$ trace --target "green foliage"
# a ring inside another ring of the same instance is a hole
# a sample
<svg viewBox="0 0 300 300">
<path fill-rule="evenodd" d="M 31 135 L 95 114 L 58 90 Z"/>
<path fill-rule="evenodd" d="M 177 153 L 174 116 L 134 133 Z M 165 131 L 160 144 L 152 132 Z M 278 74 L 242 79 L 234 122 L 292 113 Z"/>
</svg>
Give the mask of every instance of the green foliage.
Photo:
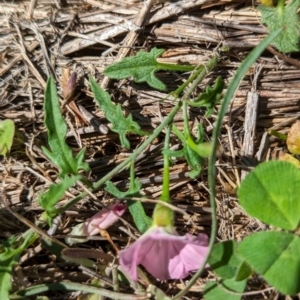
<svg viewBox="0 0 300 300">
<path fill-rule="evenodd" d="M 0 299 L 9 299 L 9 293 L 12 287 L 11 282 L 11 275 L 13 268 L 18 261 L 21 253 L 25 250 L 32 241 L 32 238 L 35 233 L 30 230 L 23 238 L 22 244 L 18 246 L 18 242 L 14 236 L 11 237 L 0 246 Z"/>
<path fill-rule="evenodd" d="M 0 121 L 0 155 L 6 155 L 6 153 L 10 151 L 13 141 L 13 139 L 15 131 L 15 126 L 13 121 L 8 119 L 6 120 Z"/>
<path fill-rule="evenodd" d="M 213 112 L 213 110 L 214 106 L 220 102 L 222 92 L 224 88 L 224 82 L 223 80 L 219 75 L 216 80 L 214 87 L 206 86 L 206 91 L 198 96 L 195 101 L 187 101 L 187 102 L 190 106 L 197 107 L 206 107 L 207 109 L 206 116 L 209 117 Z"/>
<path fill-rule="evenodd" d="M 152 87 L 159 90 L 165 90 L 166 88 L 165 84 L 155 77 L 155 72 L 159 69 L 159 65 L 156 60 L 165 50 L 161 49 L 153 48 L 150 52 L 146 52 L 142 51 L 138 52 L 136 56 L 132 57 L 125 58 L 120 62 L 113 64 L 105 69 L 104 74 L 111 78 L 118 79 L 122 79 L 127 78 L 133 76 L 137 83 L 142 82 L 146 82 Z"/>
<path fill-rule="evenodd" d="M 255 233 L 245 238 L 238 247 L 238 252 L 249 264 L 256 272 L 264 277 L 266 281 L 282 293 L 292 295 L 300 292 L 300 245 L 300 237 L 294 234 L 285 232 L 261 232 Z"/>
<path fill-rule="evenodd" d="M 236 295 L 233 293 L 243 293 L 246 286 L 246 280 L 240 281 L 236 281 L 232 279 L 225 279 L 227 280 L 223 280 L 218 283 L 214 281 L 207 283 L 204 289 L 204 299 L 207 300 L 220 300 L 224 299 L 229 300 L 239 300 L 243 297 L 240 295 Z"/>
<path fill-rule="evenodd" d="M 300 203 L 299 199 L 300 191 L 300 173 L 297 167 L 288 162 L 280 161 L 269 161 L 261 164 L 252 171 L 248 175 L 242 183 L 238 191 L 239 202 L 249 215 L 259 219 L 264 222 L 274 226 L 289 230 L 294 230 L 298 226 L 300 219 Z"/>
<path fill-rule="evenodd" d="M 261 164 L 248 174 L 238 190 L 239 201 L 243 208 L 252 216 L 274 226 L 289 230 L 296 230 L 300 220 L 300 203 L 299 199 L 300 189 L 300 174 L 299 169 L 289 162 L 281 161 L 270 161 Z M 282 293 L 292 295 L 300 292 L 300 284 L 299 280 L 300 268 L 300 238 L 296 234 L 283 232 L 271 231 L 269 232 L 261 232 L 253 234 L 245 238 L 238 247 L 238 252 L 255 271 L 264 277 L 267 282 L 272 285 Z"/>
<path fill-rule="evenodd" d="M 163 153 L 168 155 L 170 157 L 185 157 L 186 160 L 188 164 L 192 170 L 189 172 L 189 176 L 193 179 L 197 177 L 200 173 L 202 169 L 202 165 L 203 161 L 202 157 L 200 156 L 192 149 L 187 141 L 187 138 L 184 133 L 179 130 L 174 126 L 173 125 L 172 130 L 177 136 L 181 141 L 183 145 L 183 148 L 179 150 L 174 151 L 172 150 L 164 150 Z"/>
<path fill-rule="evenodd" d="M 284 1 L 280 0 L 277 7 L 260 6 L 258 8 L 262 15 L 262 23 L 267 24 L 269 31 L 273 32 L 280 28 L 286 28 L 278 37 L 274 39 L 274 43 L 277 49 L 285 53 L 294 52 L 298 52 L 300 49 L 300 38 L 299 31 L 300 33 L 299 17 L 298 10 L 300 6 L 300 0 L 293 0 L 285 6 Z"/>
<path fill-rule="evenodd" d="M 121 61 L 111 65 L 105 69 L 104 74 L 111 78 L 118 79 L 122 79 L 127 78 L 133 76 L 137 83 L 146 82 L 152 87 L 159 90 L 166 90 L 166 86 L 163 82 L 156 78 L 154 73 L 159 70 L 189 71 L 193 70 L 195 68 L 194 66 L 176 65 L 159 63 L 156 59 L 166 50 L 162 49 L 158 49 L 154 47 L 150 52 L 141 51 L 137 53 L 135 57 L 129 57 L 125 58 Z"/>
<path fill-rule="evenodd" d="M 137 201 L 127 201 L 128 205 L 128 208 L 133 218 L 135 224 L 139 232 L 143 233 L 147 231 L 151 225 L 152 223 L 152 219 L 146 215 L 145 211 L 141 202 Z M 121 199 L 125 197 L 140 197 L 140 196 L 139 192 L 142 186 L 139 180 L 136 177 L 133 184 L 131 183 L 130 187 L 127 191 L 123 192 L 119 191 L 115 185 L 111 182 L 109 180 L 106 184 L 106 186 L 105 190 L 116 197 Z"/>
<path fill-rule="evenodd" d="M 58 213 L 58 212 L 55 206 L 61 199 L 64 195 L 68 188 L 70 188 L 74 183 L 82 178 L 82 176 L 78 175 L 77 176 L 69 177 L 65 177 L 60 183 L 56 184 L 52 184 L 49 189 L 46 193 L 42 192 L 39 196 L 38 201 L 39 205 L 44 208 L 46 215 L 47 220 L 50 225 L 52 221 L 52 220 Z"/>
<path fill-rule="evenodd" d="M 126 118 L 123 114 L 120 104 L 116 105 L 111 101 L 109 94 L 102 89 L 95 81 L 93 78 L 90 78 L 91 89 L 94 95 L 94 97 L 98 104 L 105 114 L 106 118 L 111 122 L 113 126 L 112 126 L 111 130 L 119 134 L 122 146 L 130 150 L 130 145 L 129 141 L 126 137 L 126 133 L 129 132 L 140 135 L 147 135 L 147 133 L 141 130 L 139 125 L 133 120 L 131 114 Z"/>
<path fill-rule="evenodd" d="M 72 151 L 66 143 L 65 138 L 67 131 L 67 126 L 62 116 L 60 109 L 59 101 L 55 84 L 54 80 L 51 76 L 47 82 L 45 93 L 45 102 L 44 104 L 45 118 L 44 122 L 48 132 L 48 141 L 51 151 L 50 151 L 44 147 L 42 148 L 47 157 L 56 165 L 60 168 L 60 176 L 63 177 L 69 174 L 77 175 L 80 169 L 88 171 L 89 167 L 87 163 L 83 162 L 85 151 L 83 148 L 74 159 Z"/>
<path fill-rule="evenodd" d="M 208 262 L 210 266 L 216 273 L 219 276 L 223 279 L 232 279 L 238 281 L 244 280 L 251 274 L 251 270 L 247 264 L 245 264 L 244 260 L 237 254 L 237 250 L 238 244 L 236 241 L 224 241 L 226 242 L 221 242 L 215 245 L 214 246 L 209 258 Z"/>
</svg>

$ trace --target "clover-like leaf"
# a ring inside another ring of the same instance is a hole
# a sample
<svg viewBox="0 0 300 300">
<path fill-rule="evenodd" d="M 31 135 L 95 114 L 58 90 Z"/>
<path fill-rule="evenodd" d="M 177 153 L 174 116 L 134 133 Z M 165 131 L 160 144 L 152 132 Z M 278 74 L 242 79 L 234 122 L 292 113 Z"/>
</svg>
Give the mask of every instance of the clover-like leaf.
<svg viewBox="0 0 300 300">
<path fill-rule="evenodd" d="M 237 281 L 244 280 L 251 274 L 251 270 L 248 265 L 244 261 L 244 259 L 239 256 L 237 252 L 238 243 L 235 241 L 226 241 L 215 244 L 209 258 L 208 262 L 210 266 L 214 271 L 219 276 L 223 279 L 233 279 Z"/>
<path fill-rule="evenodd" d="M 274 226 L 289 230 L 294 230 L 298 226 L 300 219 L 300 203 L 299 199 L 300 191 L 300 173 L 298 168 L 289 162 L 281 161 L 269 161 L 261 164 L 248 174 L 242 183 L 238 191 L 238 197 L 241 205 L 249 215 L 259 219 L 264 222 Z"/>
<path fill-rule="evenodd" d="M 300 237 L 294 234 L 285 232 L 274 232 L 270 231 L 268 232 L 260 232 L 249 235 L 241 242 L 238 248 L 238 252 L 257 273 L 263 276 L 266 281 L 282 293 L 292 295 L 296 294 L 300 292 Z"/>
<path fill-rule="evenodd" d="M 284 1 L 279 1 L 278 7 L 271 7 L 262 5 L 258 7 L 258 8 L 262 15 L 262 23 L 267 24 L 269 31 L 273 32 L 280 28 L 286 28 L 279 36 L 274 39 L 274 43 L 277 49 L 284 53 L 297 52 L 300 50 L 300 46 L 299 42 L 300 36 L 299 34 L 300 30 L 299 17 L 298 10 L 300 6 L 300 0 L 294 0 L 285 5 L 284 6 Z"/>
<path fill-rule="evenodd" d="M 230 300 L 240 300 L 243 296 L 238 294 L 244 293 L 243 292 L 246 286 L 246 280 L 240 281 L 236 281 L 233 279 L 225 279 L 227 280 L 223 280 L 218 283 L 214 281 L 212 281 L 206 284 L 204 288 L 204 299 L 207 300 L 219 300 L 223 299 Z"/>
</svg>

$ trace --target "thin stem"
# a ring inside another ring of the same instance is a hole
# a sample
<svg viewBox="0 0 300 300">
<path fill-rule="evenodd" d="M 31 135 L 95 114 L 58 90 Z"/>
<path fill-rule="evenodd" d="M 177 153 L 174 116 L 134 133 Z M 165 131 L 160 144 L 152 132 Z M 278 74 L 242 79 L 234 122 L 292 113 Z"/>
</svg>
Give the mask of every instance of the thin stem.
<svg viewBox="0 0 300 300">
<path fill-rule="evenodd" d="M 163 121 L 153 132 L 151 136 L 137 149 L 133 152 L 131 156 L 126 159 L 98 181 L 93 185 L 93 189 L 98 189 L 115 175 L 117 174 L 127 166 L 130 162 L 135 160 L 144 150 L 146 148 L 151 144 L 156 137 L 160 134 L 167 124 L 169 124 L 177 113 L 182 105 L 182 101 L 179 101 L 169 114 Z M 64 206 L 58 209 L 58 213 L 62 213 L 80 200 L 88 195 L 88 193 L 87 192 L 83 192 L 68 203 Z"/>
<path fill-rule="evenodd" d="M 169 156 L 167 153 L 167 152 L 169 149 L 170 135 L 172 127 L 170 123 L 167 129 L 165 137 L 164 150 L 164 155 L 163 153 L 164 158 L 164 162 L 163 181 L 162 194 L 160 198 L 162 201 L 170 203 L 170 196 L 169 187 L 170 183 L 169 164 Z"/>
<path fill-rule="evenodd" d="M 42 293 L 55 290 L 72 291 L 80 291 L 94 294 L 106 297 L 113 299 L 128 300 L 139 300 L 148 299 L 148 295 L 130 295 L 111 291 L 100 288 L 94 286 L 90 286 L 82 284 L 69 282 L 60 282 L 58 283 L 42 284 L 29 287 L 21 291 L 10 296 L 10 299 L 20 299 L 20 296 L 31 297 L 29 296 L 39 295 Z"/>
<path fill-rule="evenodd" d="M 277 8 L 282 9 L 284 9 L 285 4 L 285 0 L 279 0 L 278 5 L 277 3 Z"/>
<path fill-rule="evenodd" d="M 217 233 L 217 223 L 216 212 L 215 195 L 216 197 L 215 184 L 216 170 L 215 165 L 216 157 L 216 153 L 218 145 L 218 138 L 221 128 L 222 123 L 228 107 L 232 98 L 242 79 L 250 67 L 259 57 L 264 50 L 282 31 L 282 29 L 274 31 L 270 34 L 255 48 L 250 52 L 246 58 L 242 63 L 236 73 L 227 90 L 222 104 L 220 108 L 219 115 L 213 132 L 212 145 L 212 149 L 209 160 L 208 173 L 208 179 L 210 191 L 210 201 L 212 216 L 212 226 L 209 245 L 209 253 L 202 263 L 200 267 L 183 290 L 178 293 L 173 299 L 174 300 L 181 299 L 190 289 L 195 283 L 198 279 L 202 272 L 208 260 L 210 254 L 214 245 Z"/>
<path fill-rule="evenodd" d="M 216 65 L 218 61 L 219 57 L 218 56 L 214 56 L 200 71 L 194 79 L 195 79 L 192 84 L 189 88 L 185 93 L 183 97 L 183 100 L 189 100 L 191 94 L 202 81 L 209 72 L 211 72 Z"/>
<path fill-rule="evenodd" d="M 183 65 L 173 64 L 157 63 L 156 67 L 158 68 L 156 69 L 162 70 L 179 71 L 185 72 L 192 71 L 196 68 L 196 66 L 190 65 Z"/>
</svg>

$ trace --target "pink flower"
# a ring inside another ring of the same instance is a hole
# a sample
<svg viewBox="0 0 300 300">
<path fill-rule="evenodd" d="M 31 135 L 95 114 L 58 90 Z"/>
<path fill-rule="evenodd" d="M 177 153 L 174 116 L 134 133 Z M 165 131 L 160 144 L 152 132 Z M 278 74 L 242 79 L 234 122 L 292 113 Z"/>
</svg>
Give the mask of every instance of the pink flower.
<svg viewBox="0 0 300 300">
<path fill-rule="evenodd" d="M 83 223 L 79 224 L 72 229 L 70 235 L 85 236 L 91 236 L 95 235 L 99 233 L 99 229 L 105 230 L 117 221 L 119 217 L 123 215 L 126 210 L 126 205 L 120 204 L 119 201 L 114 204 L 109 206 L 107 209 L 103 209 L 92 217 L 88 219 Z M 69 244 L 80 243 L 87 241 L 88 240 L 82 239 L 74 238 L 66 238 L 66 242 Z"/>
<path fill-rule="evenodd" d="M 121 265 L 129 274 L 133 280 L 138 280 L 137 267 L 140 264 L 144 266 L 153 276 L 161 280 L 174 279 L 179 279 L 187 277 L 190 272 L 198 270 L 207 254 L 208 254 L 208 246 L 209 238 L 204 234 L 199 234 L 197 237 L 189 234 L 181 236 L 177 233 L 173 227 L 163 227 L 153 226 L 134 243 L 126 249 L 119 252 L 120 258 L 119 260 Z"/>
</svg>

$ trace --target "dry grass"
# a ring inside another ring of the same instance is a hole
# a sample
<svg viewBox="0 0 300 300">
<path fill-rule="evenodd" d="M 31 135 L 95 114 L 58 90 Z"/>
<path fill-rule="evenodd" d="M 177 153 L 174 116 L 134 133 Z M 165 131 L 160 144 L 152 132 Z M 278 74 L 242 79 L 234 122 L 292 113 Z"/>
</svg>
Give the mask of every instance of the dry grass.
<svg viewBox="0 0 300 300">
<path fill-rule="evenodd" d="M 87 76 L 94 76 L 99 83 L 109 91 L 114 101 L 121 104 L 126 113 L 131 113 L 146 131 L 156 127 L 173 106 L 172 101 L 158 102 L 168 94 L 154 91 L 145 85 L 138 85 L 128 79 L 118 83 L 103 77 L 103 69 L 113 62 L 142 49 L 148 50 L 155 46 L 168 49 L 160 60 L 166 62 L 200 64 L 207 62 L 217 48 L 227 45 L 230 49 L 215 68 L 198 88 L 200 92 L 220 74 L 227 84 L 242 60 L 257 43 L 268 33 L 260 23 L 259 13 L 251 1 L 230 0 L 210 1 L 191 0 L 171 1 L 151 1 L 150 12 L 143 8 L 144 1 L 120 1 L 40 0 L 36 4 L 34 0 L 5 3 L 0 6 L 1 31 L 0 40 L 0 107 L 1 119 L 13 119 L 17 129 L 15 142 L 9 157 L 0 161 L 1 190 L 5 191 L 13 209 L 31 221 L 36 220 L 42 211 L 36 202 L 37 197 L 41 191 L 57 180 L 58 170 L 46 158 L 40 148 L 46 144 L 43 120 L 43 104 L 45 83 L 49 75 L 53 75 L 60 87 L 62 74 L 67 71 L 76 71 L 79 76 L 75 102 L 100 120 L 103 124 L 107 124 L 103 114 L 97 107 L 88 93 Z M 219 225 L 218 240 L 235 239 L 239 241 L 247 234 L 263 229 L 264 225 L 246 216 L 239 207 L 235 191 L 241 180 L 241 170 L 248 170 L 259 162 L 277 157 L 285 145 L 276 139 L 263 134 L 268 129 L 275 129 L 284 133 L 299 116 L 300 69 L 296 57 L 286 57 L 269 48 L 260 58 L 243 80 L 236 94 L 224 123 L 220 140 L 222 153 L 217 162 L 217 201 Z M 86 158 L 92 169 L 89 179 L 98 180 L 130 154 L 121 149 L 117 135 L 111 132 L 104 134 L 95 130 L 83 115 L 81 119 L 75 111 L 74 104 L 68 105 L 64 115 L 69 127 L 67 141 L 77 153 L 82 147 L 87 147 Z M 188 167 L 183 160 L 178 159 L 171 170 L 171 192 L 174 205 L 184 210 L 188 215 L 177 214 L 176 225 L 180 232 L 210 232 L 210 214 L 206 167 L 199 178 L 191 180 L 188 175 Z M 14 274 L 14 289 L 40 283 L 67 280 L 84 283 L 90 281 L 90 277 L 76 267 L 59 259 L 38 244 L 25 254 Z M 163 162 L 161 156 L 163 136 L 160 136 L 150 148 L 136 161 L 136 174 L 143 184 L 142 192 L 148 199 L 157 199 L 161 193 Z M 73 226 L 115 199 L 100 189 L 95 195 L 96 200 L 89 196 L 81 201 L 62 216 L 53 236 L 62 240 L 70 231 Z M 245 141 L 245 109 L 249 90 L 259 97 L 255 140 Z M 0 210 L 0 238 L 5 239 L 13 234 L 21 234 L 27 228 L 2 206 Z M 113 226 L 109 233 L 119 249 L 125 247 L 129 239 L 127 222 L 132 223 L 130 216 L 125 215 L 125 222 Z M 210 119 L 206 119 L 202 110 L 190 109 L 191 126 L 196 129 L 199 122 L 203 123 L 206 133 L 206 140 L 210 139 L 218 108 Z M 247 295 L 243 299 L 277 299 L 278 295 L 273 291 L 259 292 L 268 286 L 256 277 L 249 282 L 248 291 L 258 291 L 257 295 Z M 160 72 L 158 76 L 166 83 L 170 91 L 184 81 L 189 75 Z M 214 276 L 208 271 L 193 288 L 187 299 L 201 299 L 204 284 Z M 100 247 L 114 255 L 113 250 L 107 250 L 107 242 L 102 238 L 80 246 L 87 249 Z M 184 287 L 184 281 L 160 285 L 171 296 Z M 128 184 L 128 172 L 124 171 L 112 180 L 121 188 Z M 50 299 L 73 299 L 70 293 L 51 293 Z M 78 186 L 69 191 L 63 202 L 68 201 L 83 189 Z M 132 148 L 137 147 L 142 140 L 136 136 L 130 136 Z M 178 115 L 174 121 L 180 129 L 183 125 L 182 116 Z M 151 214 L 153 203 L 145 203 L 146 210 Z M 252 154 L 243 144 L 253 143 Z M 174 139 L 172 143 L 175 148 L 178 142 Z M 133 293 L 129 288 L 124 293 Z"/>
</svg>

